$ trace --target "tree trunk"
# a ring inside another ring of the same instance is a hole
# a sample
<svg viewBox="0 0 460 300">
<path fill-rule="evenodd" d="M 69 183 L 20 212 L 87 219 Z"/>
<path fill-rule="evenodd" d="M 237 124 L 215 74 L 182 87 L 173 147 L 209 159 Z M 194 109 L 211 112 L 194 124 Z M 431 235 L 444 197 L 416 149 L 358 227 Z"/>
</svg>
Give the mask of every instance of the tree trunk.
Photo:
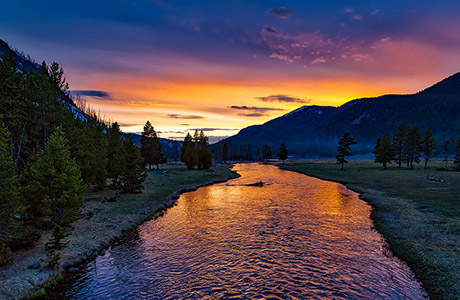
<svg viewBox="0 0 460 300">
<path fill-rule="evenodd" d="M 427 169 L 428 158 L 426 155 L 425 160 L 425 169 Z"/>
</svg>

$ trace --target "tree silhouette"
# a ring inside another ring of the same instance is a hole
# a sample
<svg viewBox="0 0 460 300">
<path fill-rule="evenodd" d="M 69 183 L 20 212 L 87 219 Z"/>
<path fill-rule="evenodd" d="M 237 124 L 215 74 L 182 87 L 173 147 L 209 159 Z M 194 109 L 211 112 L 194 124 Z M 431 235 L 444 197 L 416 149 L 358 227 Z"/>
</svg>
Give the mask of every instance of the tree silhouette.
<svg viewBox="0 0 460 300">
<path fill-rule="evenodd" d="M 262 157 L 264 161 L 267 160 L 271 159 L 272 155 L 272 151 L 270 147 L 266 144 L 264 146 L 263 144 L 262 153 Z"/>
<path fill-rule="evenodd" d="M 196 148 L 198 160 L 198 169 L 208 169 L 211 167 L 212 163 L 212 154 L 211 150 L 209 146 L 208 139 L 205 135 L 203 131 L 200 131 L 200 133 L 198 139 L 198 144 Z"/>
<path fill-rule="evenodd" d="M 181 161 L 184 162 L 188 169 L 193 169 L 194 165 L 196 164 L 195 149 L 195 144 L 190 133 L 187 133 L 186 137 L 185 137 L 181 151 Z"/>
<path fill-rule="evenodd" d="M 427 166 L 429 158 L 434 154 L 436 147 L 436 143 L 435 139 L 431 130 L 427 130 L 421 142 L 421 150 L 424 154 L 425 160 L 425 169 L 427 169 Z"/>
<path fill-rule="evenodd" d="M 401 122 L 394 136 L 393 141 L 393 148 L 395 152 L 395 160 L 398 164 L 398 168 L 401 168 L 401 165 L 404 159 L 404 148 L 406 136 L 406 128 L 404 124 L 402 123 Z"/>
<path fill-rule="evenodd" d="M 159 164 L 167 161 L 166 157 L 162 154 L 161 144 L 153 127 L 148 120 L 145 125 L 140 139 L 141 147 L 141 154 L 150 171 L 152 164 L 157 166 L 157 169 L 159 169 Z"/>
<path fill-rule="evenodd" d="M 341 164 L 341 170 L 345 169 L 344 168 L 344 164 L 349 162 L 345 159 L 347 158 L 345 157 L 350 155 L 350 146 L 356 144 L 357 144 L 353 137 L 351 136 L 349 132 L 345 132 L 343 136 L 339 140 L 337 149 L 338 155 L 336 156 L 337 164 Z"/>
<path fill-rule="evenodd" d="M 222 148 L 222 159 L 225 164 L 229 158 L 229 150 L 228 146 L 226 142 L 224 142 Z"/>
<path fill-rule="evenodd" d="M 18 192 L 17 179 L 14 170 L 14 164 L 11 155 L 11 148 L 9 144 L 10 135 L 5 125 L 0 120 L 0 193 L 0 228 L 7 229 L 9 224 L 11 223 L 14 211 L 18 203 Z M 0 229 L 0 235 L 2 233 Z"/>
<path fill-rule="evenodd" d="M 123 193 L 135 193 L 142 192 L 143 188 L 144 188 L 143 184 L 147 176 L 145 168 L 145 163 L 140 153 L 140 149 L 134 142 L 131 136 L 129 136 L 123 140 L 123 154 L 124 160 L 122 164 L 122 171 L 120 177 L 120 187 Z"/>
<path fill-rule="evenodd" d="M 282 142 L 279 149 L 277 153 L 278 159 L 283 161 L 283 165 L 288 156 L 288 151 L 284 142 Z"/>
<path fill-rule="evenodd" d="M 391 139 L 388 133 L 385 133 L 383 137 L 384 138 L 378 138 L 375 148 L 374 147 L 375 161 L 377 163 L 382 163 L 384 169 L 386 169 L 387 168 L 387 164 L 390 164 L 392 160 L 393 160 L 395 155 Z"/>
<path fill-rule="evenodd" d="M 61 128 L 58 128 L 48 141 L 44 149 L 42 149 L 33 157 L 28 169 L 23 175 L 22 181 L 24 182 L 23 192 L 23 196 L 26 202 L 29 215 L 36 218 L 51 218 L 52 222 L 64 225 L 71 223 L 75 218 L 79 210 L 83 203 L 83 194 L 85 187 L 81 179 L 80 171 L 75 160 L 70 158 L 70 150 L 63 132 Z"/>
<path fill-rule="evenodd" d="M 413 169 L 413 162 L 420 163 L 420 157 L 422 138 L 418 126 L 414 124 L 408 128 L 405 143 L 404 150 L 404 154 L 407 165 L 411 169 Z"/>
<path fill-rule="evenodd" d="M 123 140 L 122 133 L 119 126 L 117 122 L 114 122 L 108 130 L 108 147 L 107 154 L 108 158 L 107 171 L 108 177 L 113 179 L 112 187 L 119 188 L 119 178 L 123 170 L 123 165 L 125 160 L 123 156 Z"/>
</svg>

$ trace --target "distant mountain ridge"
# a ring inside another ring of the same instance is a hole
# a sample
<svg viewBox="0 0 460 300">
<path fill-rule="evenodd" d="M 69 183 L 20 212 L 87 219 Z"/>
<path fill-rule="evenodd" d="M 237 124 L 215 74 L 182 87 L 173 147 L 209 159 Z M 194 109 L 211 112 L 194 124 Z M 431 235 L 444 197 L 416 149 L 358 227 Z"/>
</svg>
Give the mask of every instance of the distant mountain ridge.
<svg viewBox="0 0 460 300">
<path fill-rule="evenodd" d="M 214 146 L 216 153 L 223 142 L 227 143 L 232 152 L 250 151 L 252 156 L 257 155 L 257 151 L 265 144 L 271 145 L 273 151 L 277 150 L 283 140 L 292 154 L 329 156 L 335 154 L 336 143 L 338 139 L 344 132 L 349 131 L 358 143 L 353 152 L 363 154 L 372 152 L 376 139 L 386 132 L 393 133 L 401 122 L 407 125 L 417 124 L 422 132 L 431 128 L 440 146 L 446 140 L 460 138 L 460 73 L 456 73 L 433 85 L 415 94 L 399 95 L 385 95 L 377 97 L 356 99 L 348 102 L 338 107 L 326 106 L 303 106 L 285 115 L 269 121 L 262 125 L 250 126 L 241 130 L 237 135 L 227 138 Z"/>
</svg>

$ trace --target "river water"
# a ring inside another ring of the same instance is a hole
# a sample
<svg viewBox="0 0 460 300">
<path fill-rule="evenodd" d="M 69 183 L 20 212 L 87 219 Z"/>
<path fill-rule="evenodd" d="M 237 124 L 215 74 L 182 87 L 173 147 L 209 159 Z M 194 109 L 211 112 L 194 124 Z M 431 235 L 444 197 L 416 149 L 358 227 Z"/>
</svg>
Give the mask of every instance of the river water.
<svg viewBox="0 0 460 300">
<path fill-rule="evenodd" d="M 163 217 L 146 223 L 72 277 L 63 287 L 58 288 L 56 298 L 63 299 L 424 299 L 425 293 L 409 268 L 388 251 L 380 234 L 373 229 L 370 217 L 371 206 L 358 199 L 358 194 L 337 183 L 325 181 L 289 171 L 284 171 L 274 166 L 257 164 L 237 164 L 234 168 L 242 177 L 227 182 L 206 187 L 182 195 L 178 201 L 178 205 L 168 210 Z M 258 181 L 265 182 L 263 187 L 245 186 Z"/>
</svg>

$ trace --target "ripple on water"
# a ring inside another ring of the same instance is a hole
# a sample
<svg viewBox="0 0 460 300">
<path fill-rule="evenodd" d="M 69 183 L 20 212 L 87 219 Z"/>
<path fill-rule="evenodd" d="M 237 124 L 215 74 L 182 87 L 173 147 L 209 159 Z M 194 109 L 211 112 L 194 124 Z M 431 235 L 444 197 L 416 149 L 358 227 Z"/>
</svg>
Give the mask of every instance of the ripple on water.
<svg viewBox="0 0 460 300">
<path fill-rule="evenodd" d="M 324 181 L 296 173 L 281 170 L 274 166 L 255 164 L 239 164 L 234 167 L 242 176 L 229 182 L 201 188 L 196 191 L 182 195 L 178 201 L 178 205 L 170 209 L 164 217 L 150 221 L 139 227 L 137 233 L 131 235 L 90 264 L 65 287 L 65 295 L 54 298 L 87 299 L 325 299 L 424 299 L 424 292 L 408 267 L 397 259 L 384 255 L 384 240 L 372 227 L 369 205 L 359 199 L 357 194 L 336 183 Z M 259 181 L 265 182 L 263 187 L 244 186 Z"/>
</svg>

